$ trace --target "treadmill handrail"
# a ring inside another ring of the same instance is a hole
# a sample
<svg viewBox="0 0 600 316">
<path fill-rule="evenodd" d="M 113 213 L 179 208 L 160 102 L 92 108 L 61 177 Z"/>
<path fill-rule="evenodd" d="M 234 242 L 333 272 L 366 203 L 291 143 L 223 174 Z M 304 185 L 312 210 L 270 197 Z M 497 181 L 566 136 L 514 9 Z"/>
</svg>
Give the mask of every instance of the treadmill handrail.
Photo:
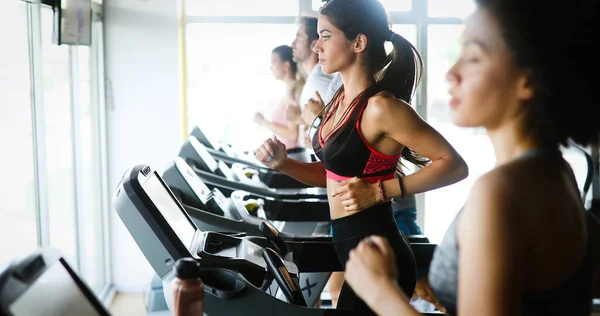
<svg viewBox="0 0 600 316">
<path fill-rule="evenodd" d="M 257 164 L 254 162 L 239 158 L 230 156 L 225 153 L 218 150 L 212 149 L 207 148 L 207 151 L 212 155 L 215 160 L 221 160 L 229 164 L 238 163 L 249 167 L 254 169 L 258 169 L 262 172 L 276 172 L 276 171 L 261 165 Z"/>
<path fill-rule="evenodd" d="M 231 181 L 221 176 L 217 175 L 201 170 L 194 166 L 190 166 L 203 181 L 211 181 L 214 183 L 218 182 L 234 190 L 240 190 L 249 192 L 255 195 L 260 195 L 268 199 L 274 199 L 284 201 L 287 203 L 293 203 L 312 202 L 318 200 L 324 202 L 328 200 L 319 198 L 319 194 L 315 194 L 313 198 L 307 197 L 299 198 L 288 195 L 289 196 L 279 193 L 277 189 L 265 188 L 245 183 Z M 290 194 L 293 189 L 289 189 L 285 191 Z M 306 197 L 312 194 L 304 193 Z"/>
</svg>

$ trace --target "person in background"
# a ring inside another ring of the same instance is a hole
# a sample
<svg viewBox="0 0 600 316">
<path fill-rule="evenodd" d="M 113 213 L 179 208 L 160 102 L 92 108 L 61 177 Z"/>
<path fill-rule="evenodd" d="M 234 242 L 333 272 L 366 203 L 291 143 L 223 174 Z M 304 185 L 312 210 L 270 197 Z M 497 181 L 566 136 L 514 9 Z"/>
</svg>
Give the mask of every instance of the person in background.
<svg viewBox="0 0 600 316">
<path fill-rule="evenodd" d="M 302 121 L 302 109 L 309 99 L 317 93 L 325 94 L 332 78 L 332 75 L 323 73 L 321 66 L 318 62 L 317 54 L 312 50 L 319 37 L 317 30 L 317 18 L 313 17 L 300 17 L 299 24 L 295 39 L 292 44 L 294 61 L 296 61 L 300 67 L 302 73 L 306 75 L 305 84 L 303 88 L 298 102 L 289 106 L 286 112 L 286 116 L 289 121 L 293 122 L 299 126 L 299 145 L 302 147 L 310 147 L 310 140 L 307 139 L 307 134 L 309 127 L 308 122 Z"/>
<path fill-rule="evenodd" d="M 299 133 L 298 126 L 295 122 L 291 122 L 287 120 L 285 114 L 288 108 L 292 104 L 297 104 L 304 85 L 304 79 L 298 73 L 297 63 L 293 59 L 292 47 L 285 45 L 276 47 L 272 52 L 271 57 L 271 70 L 276 80 L 282 80 L 285 84 L 285 94 L 279 101 L 269 122 L 262 114 L 258 112 L 254 114 L 253 121 L 259 125 L 267 128 L 281 139 L 288 149 L 296 148 L 298 144 Z"/>
<path fill-rule="evenodd" d="M 401 198 L 392 198 L 391 202 L 394 218 L 398 227 L 403 234 L 408 235 L 422 235 L 423 233 L 417 222 L 417 218 L 416 197 L 412 193 Z M 312 127 L 311 132 L 316 131 L 320 122 L 319 115 L 323 109 L 331 100 L 337 91 L 341 89 L 343 84 L 340 74 L 336 72 L 323 98 L 322 98 L 318 91 L 313 98 L 309 99 L 302 112 L 303 119 L 307 122 L 311 122 Z M 427 278 L 427 269 L 422 268 L 417 270 L 417 281 L 411 302 L 419 306 L 421 311 L 443 309 L 432 293 Z M 344 273 L 340 272 L 333 272 L 328 285 L 328 290 L 332 300 L 332 307 L 336 306 L 339 295 L 344 279 Z M 401 177 L 405 174 L 398 174 L 397 176 Z M 425 300 L 425 302 L 419 300 Z"/>
<path fill-rule="evenodd" d="M 475 182 L 464 206 L 455 218 L 434 254 L 429 271 L 429 281 L 434 294 L 450 315 L 550 315 L 588 316 L 590 311 L 597 253 L 598 224 L 584 207 L 574 174 L 560 152 L 560 146 L 571 140 L 585 147 L 598 141 L 600 126 L 596 114 L 598 103 L 595 81 L 600 70 L 593 39 L 600 27 L 598 17 L 600 1 L 584 0 L 567 3 L 556 0 L 477 0 L 477 10 L 467 21 L 462 37 L 462 50 L 459 58 L 447 73 L 451 98 L 450 105 L 453 124 L 463 127 L 484 127 L 494 148 L 497 165 Z M 359 296 L 379 315 L 419 315 L 408 302 L 406 292 L 396 285 L 397 270 L 394 264 L 394 252 L 384 237 L 368 237 L 351 251 L 346 267 L 346 280 Z M 556 45 L 559 38 L 569 44 Z"/>
<path fill-rule="evenodd" d="M 395 265 L 403 272 L 397 275 L 400 286 L 410 294 L 414 291 L 417 274 L 411 247 L 394 220 L 391 204 L 391 198 L 412 195 L 450 185 L 465 178 L 469 172 L 465 162 L 449 143 L 433 128 L 419 117 L 409 103 L 420 80 L 422 61 L 418 52 L 406 39 L 390 30 L 385 10 L 378 0 L 332 0 L 323 7 L 318 21 L 319 37 L 313 48 L 325 74 L 341 73 L 343 85 L 323 111 L 323 120 L 312 139 L 313 148 L 320 162 L 304 163 L 288 158 L 283 144 L 275 137 L 264 142 L 256 151 L 256 158 L 268 167 L 285 173 L 306 184 L 327 188 L 332 222 L 332 232 L 334 247 L 341 264 L 346 262 L 350 251 L 365 237 L 377 232 L 390 239 L 394 249 L 399 255 Z M 373 315 L 370 309 L 345 283 L 340 290 L 337 309 L 351 310 L 360 315 Z M 407 177 L 396 177 L 401 155 L 405 160 L 424 167 Z M 386 40 L 393 44 L 393 52 L 387 55 L 384 46 Z"/>
</svg>

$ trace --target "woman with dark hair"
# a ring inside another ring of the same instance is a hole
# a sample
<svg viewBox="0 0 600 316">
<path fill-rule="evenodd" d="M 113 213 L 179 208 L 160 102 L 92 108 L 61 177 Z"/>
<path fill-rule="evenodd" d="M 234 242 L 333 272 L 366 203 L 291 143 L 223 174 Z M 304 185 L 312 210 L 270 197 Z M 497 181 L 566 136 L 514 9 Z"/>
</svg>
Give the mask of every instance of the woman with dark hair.
<svg viewBox="0 0 600 316">
<path fill-rule="evenodd" d="M 272 120 L 268 120 L 260 113 L 255 113 L 253 119 L 254 122 L 269 129 L 270 131 L 279 136 L 288 149 L 296 148 L 298 144 L 298 125 L 287 120 L 285 114 L 287 109 L 290 104 L 297 104 L 304 85 L 304 79 L 298 75 L 297 63 L 294 60 L 291 46 L 283 45 L 277 47 L 272 51 L 271 58 L 271 70 L 276 80 L 280 80 L 284 82 L 286 87 L 286 91 L 284 96 L 279 102 L 273 113 Z"/>
<path fill-rule="evenodd" d="M 600 125 L 594 109 L 598 106 L 594 83 L 599 70 L 593 42 L 598 28 L 598 0 L 584 0 L 567 3 L 553 0 L 478 0 L 478 9 L 469 19 L 462 37 L 462 51 L 459 59 L 446 75 L 450 84 L 452 119 L 456 125 L 466 127 L 485 127 L 495 149 L 496 167 L 476 181 L 463 208 L 450 226 L 431 263 L 428 278 L 435 295 L 450 315 L 589 315 L 594 268 L 591 233 L 586 230 L 586 214 L 573 173 L 559 151 L 559 145 L 566 145 L 569 139 L 585 146 L 598 139 Z M 396 270 L 393 259 L 395 249 L 382 236 L 365 239 L 352 253 L 346 265 L 346 281 L 380 315 L 418 315 L 405 298 L 407 293 L 396 286 Z"/>
<path fill-rule="evenodd" d="M 275 137 L 264 142 L 256 151 L 256 158 L 270 168 L 281 171 L 309 185 L 327 187 L 334 244 L 337 255 L 342 264 L 346 262 L 350 251 L 362 238 L 376 233 L 386 236 L 397 254 L 398 282 L 404 291 L 412 294 L 416 280 L 416 268 L 410 245 L 395 223 L 390 202 L 391 198 L 423 192 L 452 184 L 467 176 L 467 167 L 462 158 L 442 136 L 418 116 L 409 103 L 419 81 L 422 68 L 422 61 L 416 49 L 404 38 L 390 30 L 385 10 L 378 0 L 332 0 L 322 8 L 318 23 L 319 39 L 313 48 L 325 73 L 341 73 L 343 85 L 321 113 L 322 122 L 311 142 L 321 162 L 305 163 L 287 158 L 284 145 Z M 360 315 L 373 314 L 345 283 L 340 292 L 337 308 L 353 310 Z M 406 177 L 396 177 L 401 157 L 424 168 Z M 393 44 L 393 52 L 387 56 L 384 47 L 385 40 Z"/>
</svg>

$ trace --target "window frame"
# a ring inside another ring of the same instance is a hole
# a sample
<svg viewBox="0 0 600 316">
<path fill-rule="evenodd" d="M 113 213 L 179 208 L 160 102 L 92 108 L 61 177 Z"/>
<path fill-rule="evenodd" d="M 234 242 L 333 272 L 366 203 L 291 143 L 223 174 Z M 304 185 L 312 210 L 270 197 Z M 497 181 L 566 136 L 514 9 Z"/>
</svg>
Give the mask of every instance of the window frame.
<svg viewBox="0 0 600 316">
<path fill-rule="evenodd" d="M 42 35 L 41 10 L 51 9 L 53 1 L 45 0 L 38 2 L 26 0 L 20 0 L 27 5 L 28 44 L 29 48 L 31 101 L 34 155 L 34 176 L 36 215 L 36 220 L 38 235 L 37 241 L 38 247 L 48 247 L 50 239 L 49 212 L 48 194 L 47 157 L 45 121 L 46 115 L 44 107 L 43 89 L 44 85 L 43 76 Z M 109 231 L 109 221 L 110 199 L 108 184 L 105 99 L 104 88 L 104 55 L 102 26 L 103 20 L 103 5 L 95 0 L 92 4 L 92 27 L 93 37 L 90 53 L 91 64 L 90 75 L 97 93 L 91 93 L 92 101 L 97 103 L 96 119 L 99 127 L 97 132 L 100 136 L 99 147 L 101 165 L 100 169 L 101 205 L 102 230 L 101 241 L 102 247 L 103 267 L 102 284 L 100 288 L 93 291 L 107 305 L 115 293 L 111 283 L 111 267 Z M 73 140 L 72 153 L 74 157 L 75 175 L 75 210 L 77 262 L 71 263 L 79 269 L 81 265 L 83 225 L 78 214 L 82 208 L 81 202 L 82 190 L 77 184 L 81 182 L 81 156 L 80 149 L 83 141 L 80 137 L 78 132 L 80 124 L 81 110 L 79 102 L 79 69 L 77 48 L 72 45 L 69 49 L 69 79 L 72 121 L 72 133 Z"/>
</svg>

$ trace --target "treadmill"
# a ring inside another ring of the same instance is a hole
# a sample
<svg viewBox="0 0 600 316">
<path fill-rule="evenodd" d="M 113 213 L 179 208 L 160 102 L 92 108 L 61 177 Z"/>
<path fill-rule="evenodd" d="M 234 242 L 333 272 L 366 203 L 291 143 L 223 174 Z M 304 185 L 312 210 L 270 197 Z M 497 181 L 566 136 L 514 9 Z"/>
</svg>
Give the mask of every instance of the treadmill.
<svg viewBox="0 0 600 316">
<path fill-rule="evenodd" d="M 234 192 L 230 198 L 225 198 L 216 187 L 211 191 L 182 158 L 177 157 L 169 171 L 163 174 L 163 178 L 198 228 L 203 231 L 216 231 L 236 233 L 241 232 L 251 236 L 263 236 L 258 227 L 262 221 L 271 220 L 260 206 L 255 211 L 256 204 L 245 205 L 242 193 Z M 289 234 L 309 236 L 316 229 L 316 223 L 304 222 L 290 222 L 270 221 L 278 230 Z M 429 243 L 428 237 L 421 235 L 410 235 L 406 238 L 412 243 Z M 329 274 L 321 275 L 307 276 L 317 280 L 324 278 L 323 282 L 328 282 Z M 158 285 L 157 280 L 153 282 Z"/>
<path fill-rule="evenodd" d="M 330 221 L 326 188 L 282 189 L 269 188 L 263 183 L 238 176 L 227 166 L 222 161 L 216 162 L 194 136 L 190 136 L 188 140 L 182 147 L 179 156 L 187 162 L 195 173 L 212 189 L 216 187 L 226 196 L 230 196 L 236 191 L 243 191 L 247 192 L 246 198 L 262 199 L 265 203 L 264 209 L 270 219 L 284 221 Z M 172 166 L 165 171 L 165 176 L 173 169 Z"/>
<path fill-rule="evenodd" d="M 43 248 L 21 260 L 12 262 L 7 268 L 0 272 L 0 315 L 15 316 L 35 316 L 39 315 L 54 316 L 109 316 L 110 314 L 85 283 L 70 266 L 59 251 L 53 248 Z"/>
<path fill-rule="evenodd" d="M 262 235 L 258 230 L 258 225 L 266 219 L 273 223 L 279 230 L 296 235 L 309 235 L 314 232 L 318 222 L 314 219 L 323 219 L 328 221 L 330 217 L 325 218 L 322 214 L 308 211 L 296 210 L 291 206 L 289 211 L 284 204 L 280 212 L 268 212 L 264 210 L 265 200 L 261 198 L 256 199 L 250 194 L 244 191 L 234 191 L 228 198 L 215 186 L 211 190 L 192 168 L 181 157 L 176 157 L 172 164 L 163 172 L 163 179 L 201 230 L 223 230 L 235 232 L 243 232 L 254 235 Z M 303 221 L 291 221 L 287 219 L 306 215 Z M 301 212 L 298 214 L 286 216 L 288 212 Z"/>
<path fill-rule="evenodd" d="M 229 144 L 211 142 L 197 125 L 189 135 L 194 136 L 206 149 L 215 160 L 222 161 L 230 167 L 242 169 L 246 170 L 254 168 L 253 172 L 258 178 L 258 179 L 270 187 L 277 188 L 305 188 L 309 186 L 283 173 L 266 167 L 252 156 L 245 153 L 236 152 Z M 313 162 L 317 161 L 316 157 L 312 151 L 306 148 L 294 148 L 287 150 L 288 157 L 299 161 L 308 162 Z"/>
<path fill-rule="evenodd" d="M 269 220 L 278 230 L 289 234 L 310 236 L 316 229 L 317 222 L 304 222 L 277 221 L 268 217 L 263 208 L 252 200 L 245 201 L 246 192 L 236 191 L 228 198 L 223 195 L 218 188 L 209 189 L 208 187 L 182 158 L 176 157 L 173 163 L 163 174 L 163 179 L 181 203 L 183 207 L 200 231 L 213 231 L 233 233 L 243 233 L 250 236 L 264 236 L 259 229 L 261 222 Z M 306 282 L 319 285 L 314 291 L 322 291 L 321 285 L 323 286 L 329 281 L 330 273 L 304 273 L 302 279 Z M 159 280 L 155 277 L 152 281 L 155 285 L 151 294 L 155 301 L 161 301 L 163 290 Z M 314 295 L 312 299 L 318 299 Z M 250 206 L 247 202 L 251 202 Z"/>
<path fill-rule="evenodd" d="M 261 315 L 265 314 L 288 315 L 346 315 L 352 311 L 333 309 L 311 309 L 325 284 L 318 284 L 302 277 L 309 272 L 321 272 L 342 271 L 342 267 L 337 259 L 331 237 L 301 237 L 279 232 L 265 221 L 258 226 L 264 237 L 213 231 L 202 231 L 197 227 L 158 173 L 148 166 L 140 165 L 126 172 L 115 192 L 114 206 L 118 214 L 154 270 L 162 278 L 167 303 L 172 306 L 171 287 L 174 264 L 181 260 L 196 261 L 198 275 L 205 282 L 205 315 L 236 315 L 240 314 Z M 436 245 L 428 244 L 412 244 L 418 266 L 428 265 Z"/>
</svg>

